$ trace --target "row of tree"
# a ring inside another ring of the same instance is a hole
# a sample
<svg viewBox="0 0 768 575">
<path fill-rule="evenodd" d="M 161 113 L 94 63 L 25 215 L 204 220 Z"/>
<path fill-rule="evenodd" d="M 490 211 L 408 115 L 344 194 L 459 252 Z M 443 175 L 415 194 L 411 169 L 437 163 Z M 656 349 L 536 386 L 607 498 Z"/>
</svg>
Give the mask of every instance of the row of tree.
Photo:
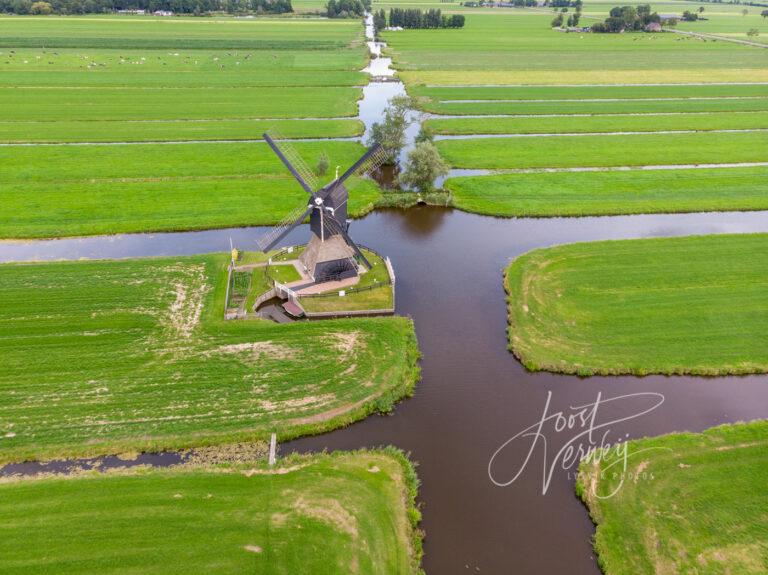
<svg viewBox="0 0 768 575">
<path fill-rule="evenodd" d="M 565 19 L 565 14 L 568 10 L 567 6 L 560 8 L 561 12 L 553 19 L 551 25 L 558 28 L 565 26 L 569 28 L 577 27 L 580 21 L 582 14 L 583 3 L 582 0 L 576 0 L 569 3 L 575 8 L 575 12 L 567 17 L 567 22 Z M 558 10 L 556 6 L 554 10 Z"/>
<path fill-rule="evenodd" d="M 147 12 L 166 11 L 182 14 L 203 14 L 215 12 L 224 12 L 233 14 L 258 13 L 279 14 L 293 12 L 291 0 L 47 0 L 43 1 L 21 0 L 0 0 L 0 12 L 18 14 L 71 14 L 106 13 L 124 10 L 143 10 Z"/>
<path fill-rule="evenodd" d="M 371 9 L 371 0 L 328 0 L 326 7 L 326 16 L 329 18 L 359 18 L 363 17 L 365 13 Z"/>
<path fill-rule="evenodd" d="M 604 22 L 593 24 L 591 28 L 591 32 L 604 33 L 616 33 L 624 31 L 643 31 L 650 23 L 661 23 L 661 19 L 657 12 L 652 13 L 650 5 L 645 5 L 613 7 L 610 12 L 609 16 Z"/>
<path fill-rule="evenodd" d="M 464 15 L 456 14 L 448 16 L 443 16 L 440 9 L 430 9 L 426 11 L 419 9 L 411 9 L 391 8 L 389 15 L 389 26 L 414 29 L 458 28 L 464 27 L 465 19 Z"/>
</svg>

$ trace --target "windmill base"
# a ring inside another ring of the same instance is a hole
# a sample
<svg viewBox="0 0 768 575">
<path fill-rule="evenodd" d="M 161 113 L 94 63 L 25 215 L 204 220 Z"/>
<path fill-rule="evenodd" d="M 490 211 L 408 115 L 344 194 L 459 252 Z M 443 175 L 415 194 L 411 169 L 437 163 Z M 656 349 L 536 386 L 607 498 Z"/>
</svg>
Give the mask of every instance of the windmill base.
<svg viewBox="0 0 768 575">
<path fill-rule="evenodd" d="M 342 280 L 358 275 L 358 265 L 355 259 L 353 250 L 340 235 L 333 235 L 323 240 L 314 235 L 299 259 L 309 274 L 317 283 Z"/>
</svg>

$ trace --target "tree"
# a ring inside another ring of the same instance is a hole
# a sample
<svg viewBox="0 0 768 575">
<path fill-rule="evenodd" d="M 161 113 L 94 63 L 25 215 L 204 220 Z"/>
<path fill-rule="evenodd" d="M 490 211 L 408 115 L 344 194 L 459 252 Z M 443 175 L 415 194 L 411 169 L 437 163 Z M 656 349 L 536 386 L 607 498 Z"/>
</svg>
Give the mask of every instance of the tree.
<svg viewBox="0 0 768 575">
<path fill-rule="evenodd" d="M 417 144 L 408 156 L 404 170 L 398 179 L 401 183 L 410 188 L 414 188 L 423 193 L 428 192 L 434 189 L 434 182 L 436 178 L 447 175 L 449 171 L 448 167 L 432 142 L 422 142 Z"/>
<path fill-rule="evenodd" d="M 761 16 L 764 18 L 768 18 L 768 10 L 764 10 L 761 12 Z"/>
<path fill-rule="evenodd" d="M 32 4 L 30 9 L 30 13 L 32 14 L 47 15 L 52 13 L 53 9 L 50 3 L 43 1 L 37 1 Z"/>
<path fill-rule="evenodd" d="M 755 37 L 759 35 L 759 30 L 756 28 L 752 28 L 748 30 L 747 35 L 749 37 Z"/>
<path fill-rule="evenodd" d="M 434 134 L 433 130 L 425 125 L 423 123 L 415 140 L 416 143 L 428 142 L 432 142 L 434 138 Z"/>
<path fill-rule="evenodd" d="M 704 6 L 700 6 L 698 9 L 699 14 L 701 14 L 705 11 L 705 7 Z"/>
<path fill-rule="evenodd" d="M 323 176 L 326 174 L 330 164 L 329 157 L 324 150 L 320 155 L 316 167 L 316 172 L 318 176 Z"/>
<path fill-rule="evenodd" d="M 371 128 L 371 132 L 367 142 L 369 146 L 380 144 L 386 151 L 388 156 L 387 163 L 395 165 L 399 154 L 406 142 L 406 130 L 411 123 L 408 112 L 412 106 L 411 98 L 406 95 L 400 95 L 392 98 L 384 112 L 383 122 L 374 123 Z"/>
<path fill-rule="evenodd" d="M 748 15 L 749 12 L 748 9 L 744 8 L 741 12 L 743 17 L 744 16 Z"/>
<path fill-rule="evenodd" d="M 560 13 L 551 21 L 551 25 L 553 28 L 557 28 L 562 27 L 564 18 L 562 13 Z"/>
</svg>

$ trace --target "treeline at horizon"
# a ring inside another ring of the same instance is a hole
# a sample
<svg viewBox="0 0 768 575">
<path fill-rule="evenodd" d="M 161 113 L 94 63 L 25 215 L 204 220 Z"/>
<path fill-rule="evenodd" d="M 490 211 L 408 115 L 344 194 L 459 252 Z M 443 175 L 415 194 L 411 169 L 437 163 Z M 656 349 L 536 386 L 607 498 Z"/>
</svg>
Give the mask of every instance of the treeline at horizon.
<svg viewBox="0 0 768 575">
<path fill-rule="evenodd" d="M 383 9 L 373 14 L 374 26 L 377 32 L 388 27 L 398 27 L 406 29 L 462 28 L 465 23 L 465 15 L 455 14 L 449 16 L 443 15 L 440 9 L 430 9 L 426 11 L 419 9 L 390 8 L 389 19 Z"/>
<path fill-rule="evenodd" d="M 293 12 L 291 0 L 46 0 L 42 1 L 26 0 L 0 0 L 0 13 L 7 13 L 23 15 L 30 14 L 73 14 L 112 13 L 124 10 L 128 11 L 143 10 L 148 13 L 159 11 L 173 12 L 175 14 L 204 14 L 218 12 L 233 14 L 279 14 Z"/>
</svg>

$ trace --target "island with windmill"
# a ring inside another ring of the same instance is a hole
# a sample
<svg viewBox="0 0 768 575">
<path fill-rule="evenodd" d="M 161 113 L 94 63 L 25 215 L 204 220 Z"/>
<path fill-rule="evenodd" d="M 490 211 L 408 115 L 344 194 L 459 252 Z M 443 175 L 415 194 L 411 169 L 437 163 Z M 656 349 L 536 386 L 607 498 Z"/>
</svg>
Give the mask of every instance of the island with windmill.
<svg viewBox="0 0 768 575">
<path fill-rule="evenodd" d="M 350 222 L 347 218 L 348 190 L 344 184 L 350 176 L 371 174 L 387 159 L 386 150 L 378 144 L 372 146 L 350 167 L 340 175 L 338 166 L 333 180 L 322 186 L 313 172 L 295 149 L 277 134 L 268 132 L 263 135 L 264 139 L 307 194 L 309 198 L 256 241 L 260 251 L 248 252 L 232 247 L 228 271 L 228 287 L 225 306 L 225 319 L 254 317 L 270 319 L 282 323 L 301 318 L 322 318 L 357 315 L 388 315 L 394 313 L 395 293 L 395 274 L 390 259 L 355 243 L 348 233 Z M 307 243 L 276 248 L 300 225 L 309 219 L 309 238 Z"/>
</svg>

